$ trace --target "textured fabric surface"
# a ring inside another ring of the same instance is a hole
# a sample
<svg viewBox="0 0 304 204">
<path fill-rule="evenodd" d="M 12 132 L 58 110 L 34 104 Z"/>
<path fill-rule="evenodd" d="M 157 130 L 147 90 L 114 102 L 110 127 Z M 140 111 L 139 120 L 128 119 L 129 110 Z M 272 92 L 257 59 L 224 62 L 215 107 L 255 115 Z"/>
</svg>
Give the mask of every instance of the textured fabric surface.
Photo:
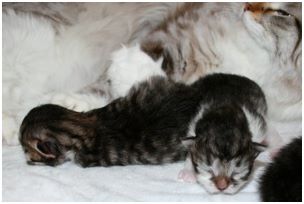
<svg viewBox="0 0 304 204">
<path fill-rule="evenodd" d="M 6 146 L 5 144 L 2 148 L 2 166 L 3 180 L 2 197 L 3 201 L 177 201 L 255 201 L 259 201 L 259 197 L 257 191 L 257 180 L 265 165 L 265 161 L 269 161 L 268 153 L 265 152 L 261 154 L 255 164 L 255 169 L 253 178 L 247 186 L 235 195 L 209 195 L 199 184 L 182 182 L 177 179 L 178 172 L 183 168 L 183 162 L 159 166 L 144 165 L 140 166 L 128 166 L 82 168 L 73 163 L 66 163 L 58 167 L 38 166 L 31 166 L 26 164 L 24 155 L 20 146 Z"/>
</svg>

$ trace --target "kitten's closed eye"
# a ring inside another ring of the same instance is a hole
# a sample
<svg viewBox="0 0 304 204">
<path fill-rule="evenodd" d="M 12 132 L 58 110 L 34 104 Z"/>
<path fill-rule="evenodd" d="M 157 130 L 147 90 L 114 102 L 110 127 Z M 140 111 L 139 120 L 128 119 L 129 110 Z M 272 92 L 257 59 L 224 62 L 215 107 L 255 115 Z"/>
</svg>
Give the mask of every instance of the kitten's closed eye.
<svg viewBox="0 0 304 204">
<path fill-rule="evenodd" d="M 241 179 L 246 178 L 246 176 L 248 173 L 248 171 L 244 171 L 240 172 L 236 171 L 238 172 L 233 172 L 231 176 L 232 179 L 237 180 Z"/>
<path fill-rule="evenodd" d="M 193 161 L 194 168 L 196 172 L 196 173 L 201 174 L 202 174 L 211 178 L 215 176 L 214 172 L 213 171 L 211 166 L 209 166 L 205 163 L 200 163 L 199 165 L 194 162 Z"/>
</svg>

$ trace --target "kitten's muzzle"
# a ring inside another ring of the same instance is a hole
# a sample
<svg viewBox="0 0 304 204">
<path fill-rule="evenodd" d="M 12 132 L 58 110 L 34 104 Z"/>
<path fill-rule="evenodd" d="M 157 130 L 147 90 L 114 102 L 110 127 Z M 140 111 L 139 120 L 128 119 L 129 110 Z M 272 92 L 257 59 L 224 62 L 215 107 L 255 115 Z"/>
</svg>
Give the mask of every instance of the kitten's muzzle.
<svg viewBox="0 0 304 204">
<path fill-rule="evenodd" d="M 230 179 L 224 176 L 218 176 L 214 178 L 213 177 L 213 181 L 218 190 L 222 191 L 226 189 L 230 184 Z"/>
</svg>

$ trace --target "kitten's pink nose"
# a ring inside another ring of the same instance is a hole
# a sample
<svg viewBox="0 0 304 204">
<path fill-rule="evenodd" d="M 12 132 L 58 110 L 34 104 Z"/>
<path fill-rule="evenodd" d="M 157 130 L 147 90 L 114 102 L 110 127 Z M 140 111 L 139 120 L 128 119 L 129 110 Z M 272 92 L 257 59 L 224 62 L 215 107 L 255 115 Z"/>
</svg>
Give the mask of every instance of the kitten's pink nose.
<svg viewBox="0 0 304 204">
<path fill-rule="evenodd" d="M 214 178 L 214 182 L 217 188 L 221 191 L 225 190 L 229 185 L 230 182 L 228 178 L 223 176 L 218 176 Z"/>
</svg>

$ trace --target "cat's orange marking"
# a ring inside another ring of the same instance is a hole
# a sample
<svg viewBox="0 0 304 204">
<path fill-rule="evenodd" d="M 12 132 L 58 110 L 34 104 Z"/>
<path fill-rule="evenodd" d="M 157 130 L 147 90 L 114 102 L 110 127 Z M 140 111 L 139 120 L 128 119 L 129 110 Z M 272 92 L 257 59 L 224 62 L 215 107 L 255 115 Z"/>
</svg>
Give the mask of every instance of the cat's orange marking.
<svg viewBox="0 0 304 204">
<path fill-rule="evenodd" d="M 256 20 L 260 20 L 260 19 L 263 14 L 273 12 L 271 9 L 269 9 L 271 6 L 271 4 L 269 3 L 255 2 L 257 3 L 246 3 L 244 9 L 245 11 L 249 11 L 253 14 L 252 15 L 255 19 Z"/>
</svg>

